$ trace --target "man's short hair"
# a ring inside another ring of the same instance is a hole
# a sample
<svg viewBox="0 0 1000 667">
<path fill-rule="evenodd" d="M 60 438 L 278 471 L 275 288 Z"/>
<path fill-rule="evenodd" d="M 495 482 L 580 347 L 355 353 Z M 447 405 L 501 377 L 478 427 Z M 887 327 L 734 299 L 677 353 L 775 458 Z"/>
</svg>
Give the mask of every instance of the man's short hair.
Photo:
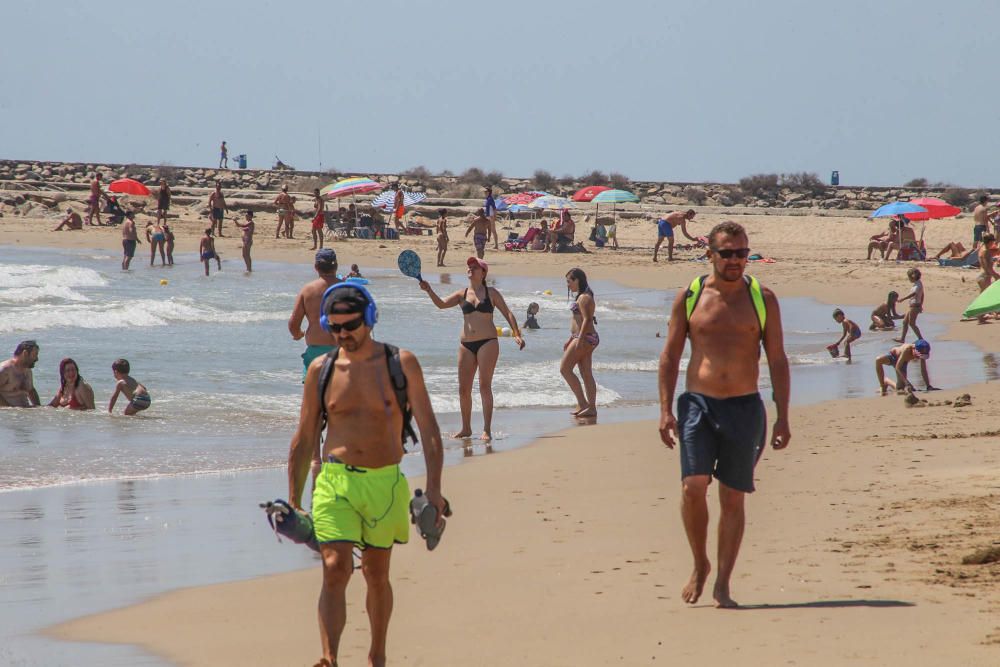
<svg viewBox="0 0 1000 667">
<path fill-rule="evenodd" d="M 33 349 L 39 348 L 39 346 L 35 340 L 26 340 L 19 343 L 16 347 L 14 352 L 14 356 L 20 356 L 22 353 L 27 352 Z"/>
<path fill-rule="evenodd" d="M 980 204 L 984 204 L 988 202 L 989 200 L 989 196 L 987 195 L 982 195 L 979 199 Z"/>
<path fill-rule="evenodd" d="M 120 358 L 115 360 L 112 364 L 112 370 L 126 375 L 130 373 L 130 365 L 128 361 L 124 358 Z"/>
<path fill-rule="evenodd" d="M 369 304 L 369 300 L 362 291 L 355 287 L 349 286 L 344 286 L 338 288 L 331 293 L 325 305 L 327 309 L 326 315 L 335 314 L 344 314 L 363 313 Z"/>
<path fill-rule="evenodd" d="M 981 241 L 983 244 L 987 244 L 995 242 L 996 238 L 992 233 L 986 233 L 981 237 Z"/>
<path fill-rule="evenodd" d="M 338 265 L 337 257 L 335 251 L 330 248 L 323 248 L 318 251 L 315 256 L 314 266 L 316 270 L 322 273 L 328 273 L 335 272 Z"/>
<path fill-rule="evenodd" d="M 748 239 L 748 236 L 743 226 L 733 221 L 725 221 L 716 225 L 710 232 L 708 238 L 710 246 L 714 246 L 717 236 L 722 235 L 726 235 L 736 237 L 741 236 Z"/>
</svg>

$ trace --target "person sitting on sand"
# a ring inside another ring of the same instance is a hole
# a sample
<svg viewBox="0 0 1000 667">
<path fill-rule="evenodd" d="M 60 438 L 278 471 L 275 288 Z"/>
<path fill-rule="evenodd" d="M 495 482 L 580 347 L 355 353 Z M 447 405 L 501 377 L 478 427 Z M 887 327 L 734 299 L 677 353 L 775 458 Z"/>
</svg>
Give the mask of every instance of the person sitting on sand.
<svg viewBox="0 0 1000 667">
<path fill-rule="evenodd" d="M 536 316 L 540 309 L 539 304 L 535 302 L 533 302 L 528 305 L 526 319 L 521 329 L 539 329 L 541 328 L 537 321 Z"/>
<path fill-rule="evenodd" d="M 130 400 L 124 411 L 125 415 L 131 416 L 149 408 L 151 404 L 151 398 L 146 387 L 130 376 L 130 363 L 125 359 L 119 358 L 112 365 L 113 374 L 116 380 L 116 386 L 109 403 L 108 412 L 112 414 L 119 395 L 123 394 Z"/>
<path fill-rule="evenodd" d="M 199 252 L 202 263 L 203 262 L 206 276 L 210 275 L 209 264 L 210 260 L 215 259 L 219 270 L 221 271 L 221 258 L 214 246 L 213 227 L 205 228 L 205 234 L 200 241 Z"/>
<path fill-rule="evenodd" d="M 953 241 L 944 246 L 933 258 L 938 259 L 947 253 L 950 259 L 964 259 L 969 252 L 961 241 Z"/>
<path fill-rule="evenodd" d="M 861 330 L 858 324 L 847 318 L 842 310 L 838 308 L 833 311 L 833 319 L 838 323 L 842 325 L 842 336 L 833 344 L 829 348 L 835 349 L 839 348 L 840 343 L 844 341 L 844 355 L 848 362 L 852 360 L 851 349 L 851 343 L 855 341 L 861 337 Z"/>
<path fill-rule="evenodd" d="M 83 220 L 81 216 L 73 211 L 71 208 L 66 208 L 66 217 L 61 222 L 53 231 L 59 231 L 65 228 L 69 230 L 82 230 L 83 226 Z"/>
<path fill-rule="evenodd" d="M 80 377 L 77 363 L 72 358 L 66 358 L 61 361 L 59 366 L 60 388 L 48 406 L 53 407 L 65 407 L 75 410 L 95 410 L 95 402 L 93 388 Z"/>
<path fill-rule="evenodd" d="M 888 229 L 880 234 L 871 236 L 867 251 L 867 259 L 870 260 L 874 251 L 878 250 L 882 259 L 886 259 L 886 254 L 896 237 L 898 228 L 898 222 L 894 219 L 890 219 Z"/>
<path fill-rule="evenodd" d="M 898 300 L 903 301 L 910 300 L 908 309 L 906 313 L 903 317 L 903 325 L 901 334 L 899 338 L 893 339 L 897 342 L 901 343 L 905 342 L 906 335 L 909 328 L 912 328 L 915 335 L 919 338 L 924 338 L 916 324 L 917 317 L 922 311 L 924 300 L 924 290 L 921 278 L 921 273 L 919 269 L 913 267 L 907 271 L 907 277 L 913 285 L 910 293 Z"/>
<path fill-rule="evenodd" d="M 916 359 L 920 361 L 921 374 L 927 391 L 939 390 L 930 384 L 926 361 L 929 357 L 931 348 L 929 342 L 923 339 L 919 339 L 913 343 L 900 345 L 892 348 L 887 354 L 877 357 L 875 361 L 875 367 L 880 395 L 886 395 L 889 389 L 894 389 L 897 393 L 914 392 L 914 388 L 907 378 L 907 367 L 909 362 Z M 885 378 L 884 366 L 894 367 L 896 374 L 896 382 Z"/>
<path fill-rule="evenodd" d="M 557 223 L 551 229 L 548 234 L 547 252 L 559 252 L 560 247 L 573 245 L 575 234 L 575 224 L 568 210 L 564 209 L 560 211 L 560 217 Z"/>
<path fill-rule="evenodd" d="M 477 258 L 482 259 L 484 258 L 486 243 L 490 240 L 491 228 L 489 220 L 485 215 L 484 209 L 478 209 L 465 234 L 466 238 L 473 231 L 473 240 Z"/>
<path fill-rule="evenodd" d="M 543 251 L 547 249 L 548 245 L 548 223 L 546 220 L 542 220 L 540 224 L 539 232 L 531 243 L 529 250 L 539 251 Z"/>
<path fill-rule="evenodd" d="M 886 301 L 871 312 L 871 323 L 868 329 L 873 331 L 878 330 L 886 331 L 895 329 L 894 320 L 904 318 L 896 310 L 896 304 L 898 301 L 898 293 L 894 291 L 889 291 Z"/>
</svg>

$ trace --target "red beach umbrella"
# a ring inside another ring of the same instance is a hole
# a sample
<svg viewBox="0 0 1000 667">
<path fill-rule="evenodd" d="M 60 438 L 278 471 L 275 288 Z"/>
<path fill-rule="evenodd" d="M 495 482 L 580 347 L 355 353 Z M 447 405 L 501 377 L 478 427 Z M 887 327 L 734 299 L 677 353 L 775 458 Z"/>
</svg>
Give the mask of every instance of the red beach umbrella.
<svg viewBox="0 0 1000 667">
<path fill-rule="evenodd" d="M 573 201 L 580 202 L 589 202 L 600 193 L 612 189 L 611 187 L 596 185 L 592 185 L 583 188 L 577 191 L 571 198 Z"/>
<path fill-rule="evenodd" d="M 930 219 L 937 219 L 953 217 L 961 213 L 961 209 L 949 204 L 945 201 L 938 198 L 929 197 L 911 199 L 909 203 L 925 208 L 927 213 L 909 213 L 905 214 L 907 219 L 915 221 L 922 221 Z"/>
<path fill-rule="evenodd" d="M 505 195 L 503 199 L 508 206 L 519 205 L 527 205 L 536 199 L 546 194 L 547 193 L 534 191 L 532 192 L 526 192 L 509 195 Z"/>
<path fill-rule="evenodd" d="M 140 196 L 151 196 L 150 190 L 140 182 L 129 178 L 113 180 L 109 185 L 107 189 L 111 192 Z"/>
</svg>

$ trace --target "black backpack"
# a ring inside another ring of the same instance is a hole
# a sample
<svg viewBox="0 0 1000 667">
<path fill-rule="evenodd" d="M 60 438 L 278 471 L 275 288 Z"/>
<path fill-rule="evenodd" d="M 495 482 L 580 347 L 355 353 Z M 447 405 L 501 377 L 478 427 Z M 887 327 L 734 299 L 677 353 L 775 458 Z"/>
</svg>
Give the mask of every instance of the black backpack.
<svg viewBox="0 0 1000 667">
<path fill-rule="evenodd" d="M 401 444 L 405 454 L 406 448 L 406 442 L 408 438 L 417 443 L 418 439 L 412 426 L 412 416 L 407 395 L 407 380 L 402 368 L 399 348 L 387 343 L 383 343 L 387 366 L 397 403 L 403 415 L 403 425 L 401 437 Z M 321 423 L 320 432 L 325 431 L 327 424 L 327 407 L 325 401 L 325 394 L 335 368 L 335 362 L 339 354 L 339 347 L 334 347 L 325 357 L 321 368 L 319 380 L 319 393 L 321 416 Z"/>
</svg>

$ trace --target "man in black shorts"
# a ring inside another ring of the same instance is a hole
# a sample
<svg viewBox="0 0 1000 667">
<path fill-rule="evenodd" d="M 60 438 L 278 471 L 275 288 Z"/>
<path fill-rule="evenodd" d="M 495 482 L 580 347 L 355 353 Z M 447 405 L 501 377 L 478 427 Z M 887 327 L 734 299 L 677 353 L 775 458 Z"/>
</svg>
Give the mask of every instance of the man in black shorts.
<svg viewBox="0 0 1000 667">
<path fill-rule="evenodd" d="M 659 429 L 662 442 L 672 449 L 675 435 L 679 436 L 682 477 L 682 517 L 694 560 L 694 572 L 682 592 L 682 599 L 691 605 L 699 599 L 711 568 L 706 547 L 708 524 L 707 490 L 713 476 L 719 480 L 720 517 L 717 571 L 713 594 L 718 607 L 737 607 L 730 595 L 730 580 L 743 535 L 745 494 L 754 491 L 753 473 L 766 441 L 766 414 L 758 390 L 759 360 L 761 344 L 766 352 L 777 413 L 770 444 L 776 449 L 785 449 L 790 439 L 788 408 L 790 388 L 789 366 L 784 349 L 779 306 L 775 295 L 744 272 L 749 252 L 747 232 L 738 223 L 722 222 L 708 235 L 712 273 L 694 280 L 689 288 L 680 290 L 673 305 L 667 339 L 659 364 L 661 415 Z M 680 361 L 688 337 L 692 343 L 686 378 L 686 391 L 677 399 L 677 415 L 672 411 Z"/>
</svg>

